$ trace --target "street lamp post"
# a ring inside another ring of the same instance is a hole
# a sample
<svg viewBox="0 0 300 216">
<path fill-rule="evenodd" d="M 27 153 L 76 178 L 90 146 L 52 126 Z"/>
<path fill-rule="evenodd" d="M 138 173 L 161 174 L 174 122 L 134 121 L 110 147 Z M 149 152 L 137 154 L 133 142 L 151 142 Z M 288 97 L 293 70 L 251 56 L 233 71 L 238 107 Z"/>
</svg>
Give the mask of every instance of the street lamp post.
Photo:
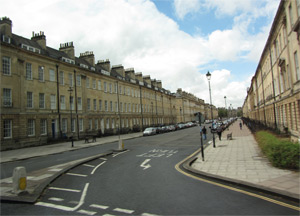
<svg viewBox="0 0 300 216">
<path fill-rule="evenodd" d="M 212 124 L 211 129 L 213 136 L 213 145 L 214 149 L 216 147 L 215 144 L 215 138 L 214 134 L 213 130 L 214 132 L 213 123 L 213 117 L 212 104 L 211 89 L 210 83 L 211 75 L 209 71 L 208 71 L 206 75 L 209 85 L 210 102 L 211 116 L 212 120 Z"/>
<path fill-rule="evenodd" d="M 227 110 L 226 97 L 227 96 L 224 96 L 225 102 L 225 112 L 227 119 L 228 117 Z"/>
<path fill-rule="evenodd" d="M 70 102 L 70 109 L 71 121 L 70 119 L 71 125 L 70 123 L 71 127 L 71 132 L 72 134 L 70 138 L 71 138 L 71 147 L 74 147 L 73 138 L 72 123 L 72 105 L 73 101 L 72 98 L 72 94 L 73 90 L 71 86 L 70 86 L 68 91 L 70 92 L 70 100 L 69 98 Z"/>
</svg>

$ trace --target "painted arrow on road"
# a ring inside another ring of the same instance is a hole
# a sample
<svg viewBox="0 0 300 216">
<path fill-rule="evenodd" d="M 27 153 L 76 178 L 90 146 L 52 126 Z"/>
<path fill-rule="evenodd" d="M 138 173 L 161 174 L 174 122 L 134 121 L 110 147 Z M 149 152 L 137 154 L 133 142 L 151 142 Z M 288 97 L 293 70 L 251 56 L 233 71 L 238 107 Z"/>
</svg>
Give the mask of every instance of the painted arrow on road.
<svg viewBox="0 0 300 216">
<path fill-rule="evenodd" d="M 140 167 L 143 167 L 145 171 L 145 169 L 150 168 L 151 166 L 150 164 L 147 164 L 151 159 L 147 159 L 140 165 Z M 146 164 L 147 164 L 147 165 Z"/>
</svg>

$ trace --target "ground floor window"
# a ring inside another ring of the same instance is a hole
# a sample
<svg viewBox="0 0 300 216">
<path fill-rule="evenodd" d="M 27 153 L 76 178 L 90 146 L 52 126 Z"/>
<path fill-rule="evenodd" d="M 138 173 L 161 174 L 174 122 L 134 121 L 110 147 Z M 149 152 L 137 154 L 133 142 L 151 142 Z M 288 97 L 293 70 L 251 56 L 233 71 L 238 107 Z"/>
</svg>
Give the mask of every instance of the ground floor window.
<svg viewBox="0 0 300 216">
<path fill-rule="evenodd" d="M 4 124 L 3 129 L 4 127 L 4 131 L 3 135 L 4 133 L 4 138 L 12 138 L 12 120 L 4 120 Z"/>
<path fill-rule="evenodd" d="M 42 135 L 46 135 L 47 133 L 47 120 L 45 119 L 41 119 L 40 122 L 40 131 L 41 129 L 40 134 Z"/>
<path fill-rule="evenodd" d="M 67 120 L 68 119 L 64 118 L 62 120 L 62 132 L 65 133 L 67 132 Z"/>
<path fill-rule="evenodd" d="M 83 131 L 83 119 L 79 119 L 79 131 Z"/>
<path fill-rule="evenodd" d="M 34 136 L 35 134 L 35 120 L 33 119 L 28 119 L 27 129 L 28 131 L 27 130 L 28 136 Z"/>
</svg>

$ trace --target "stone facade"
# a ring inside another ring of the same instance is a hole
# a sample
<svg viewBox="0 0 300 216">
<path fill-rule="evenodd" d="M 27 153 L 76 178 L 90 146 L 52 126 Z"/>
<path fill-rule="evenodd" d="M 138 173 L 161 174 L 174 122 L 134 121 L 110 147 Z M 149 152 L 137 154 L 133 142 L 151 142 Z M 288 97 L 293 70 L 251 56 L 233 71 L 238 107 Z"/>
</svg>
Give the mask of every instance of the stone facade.
<svg viewBox="0 0 300 216">
<path fill-rule="evenodd" d="M 293 140 L 300 142 L 300 64 L 300 43 L 299 39 L 300 31 L 300 1 L 290 0 L 282 0 L 280 4 L 276 15 L 258 66 L 255 74 L 252 79 L 251 85 L 243 106 L 243 116 L 257 121 L 275 129 L 285 132 L 289 132 Z"/>
<path fill-rule="evenodd" d="M 79 140 L 88 134 L 107 135 L 119 133 L 126 133 L 132 131 L 139 131 L 148 126 L 193 121 L 195 112 L 204 112 L 204 101 L 188 93 L 177 94 L 163 88 L 161 81 L 154 79 L 139 72 L 135 72 L 133 68 L 126 69 L 121 65 L 111 65 L 109 59 L 96 61 L 92 51 L 81 53 L 79 57 L 75 57 L 75 50 L 73 42 L 61 43 L 59 50 L 48 47 L 46 43 L 46 37 L 43 32 L 33 33 L 32 38 L 27 39 L 12 33 L 12 21 L 8 18 L 0 19 L 1 41 L 1 122 L 0 126 L 1 136 L 1 150 L 11 149 L 35 145 L 41 145 L 57 140 L 66 139 L 71 136 Z"/>
</svg>

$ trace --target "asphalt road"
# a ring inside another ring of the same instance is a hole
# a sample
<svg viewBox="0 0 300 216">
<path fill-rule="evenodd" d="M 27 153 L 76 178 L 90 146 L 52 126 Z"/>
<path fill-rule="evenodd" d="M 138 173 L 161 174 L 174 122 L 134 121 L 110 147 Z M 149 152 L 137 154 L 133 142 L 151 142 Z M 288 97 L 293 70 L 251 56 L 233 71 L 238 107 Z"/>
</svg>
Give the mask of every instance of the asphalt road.
<svg viewBox="0 0 300 216">
<path fill-rule="evenodd" d="M 47 188 L 38 202 L 34 205 L 10 203 L 2 203 L 1 210 L 2 215 L 110 215 L 237 215 L 299 215 L 299 212 L 244 194 L 187 177 L 175 169 L 175 165 L 191 154 L 200 147 L 198 127 L 196 127 L 171 133 L 139 138 L 125 141 L 128 151 L 118 153 L 91 161 L 76 167 L 60 177 Z M 90 148 L 91 151 L 101 151 L 97 148 Z M 112 147 L 108 144 L 105 148 Z M 68 157 L 63 153 L 62 156 Z M 82 152 L 78 150 L 77 154 Z"/>
</svg>

